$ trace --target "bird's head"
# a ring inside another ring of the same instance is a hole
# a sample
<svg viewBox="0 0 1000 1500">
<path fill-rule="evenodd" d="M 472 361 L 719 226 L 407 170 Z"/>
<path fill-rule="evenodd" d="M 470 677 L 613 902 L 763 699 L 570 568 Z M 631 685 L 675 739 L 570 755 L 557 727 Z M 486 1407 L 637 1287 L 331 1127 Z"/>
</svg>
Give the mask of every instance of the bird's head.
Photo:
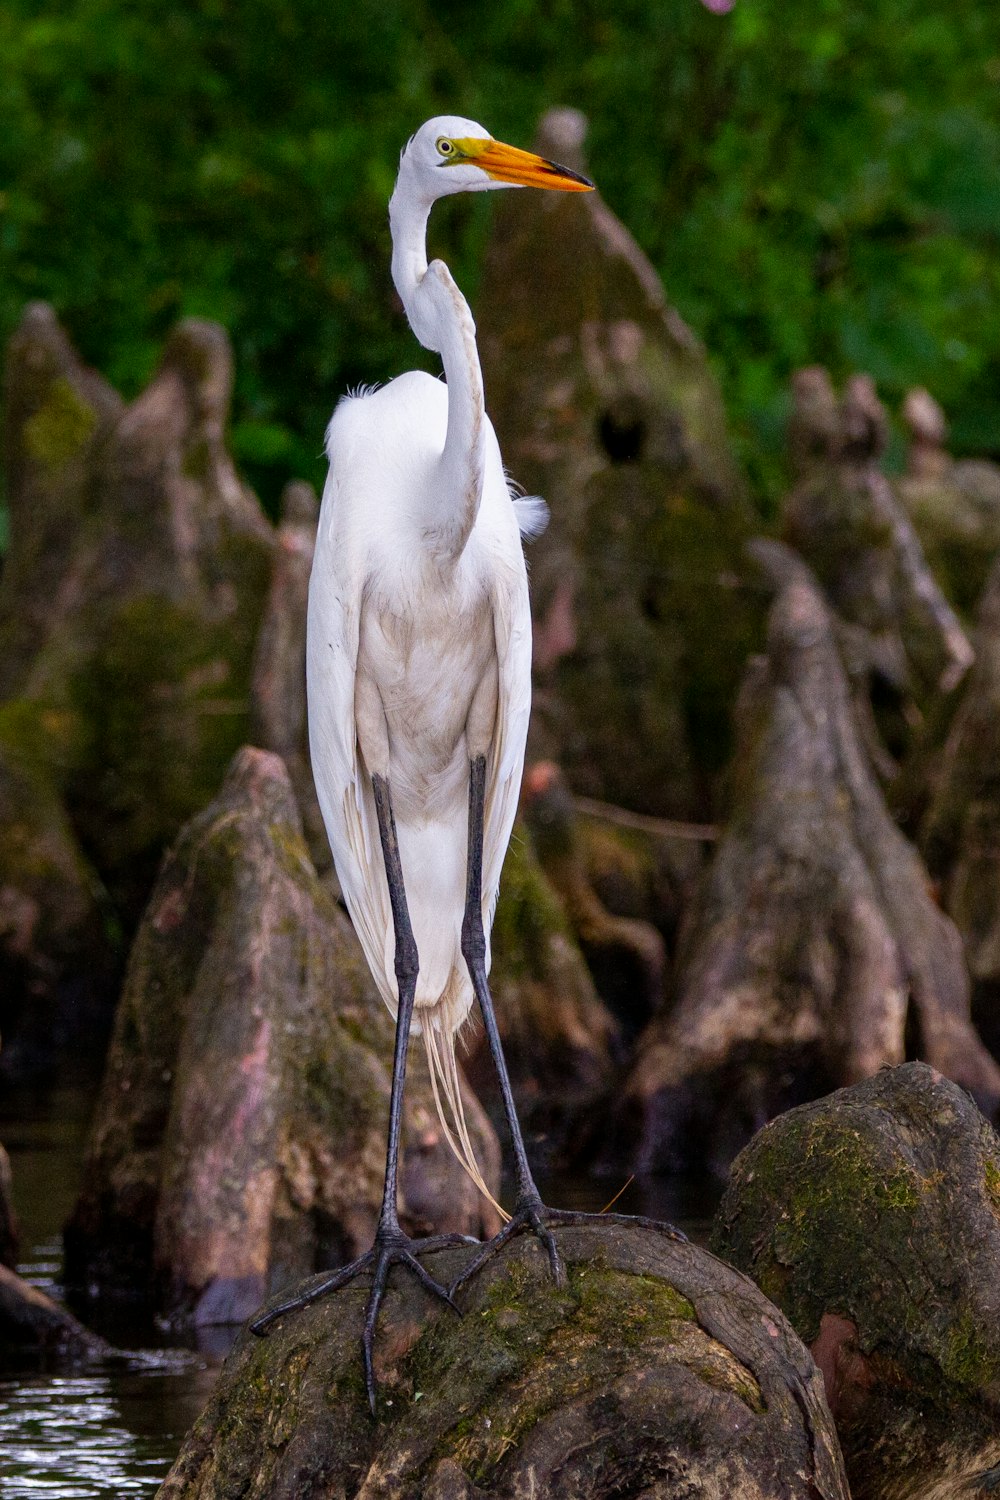
<svg viewBox="0 0 1000 1500">
<path fill-rule="evenodd" d="M 414 186 L 427 203 L 453 193 L 527 186 L 568 191 L 589 191 L 594 185 L 580 174 L 537 155 L 494 140 L 482 126 L 470 120 L 453 116 L 440 116 L 427 121 L 410 140 L 402 154 L 400 172 L 411 176 Z"/>
</svg>

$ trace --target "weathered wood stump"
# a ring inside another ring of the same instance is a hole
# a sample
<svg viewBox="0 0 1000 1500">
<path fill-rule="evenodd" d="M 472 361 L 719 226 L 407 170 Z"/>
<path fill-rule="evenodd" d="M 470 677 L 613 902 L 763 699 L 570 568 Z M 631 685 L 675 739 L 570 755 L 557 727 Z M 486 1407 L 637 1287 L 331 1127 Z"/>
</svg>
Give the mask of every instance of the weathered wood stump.
<svg viewBox="0 0 1000 1500">
<path fill-rule="evenodd" d="M 717 1215 L 712 1248 L 748 1274 L 783 1309 L 820 1364 L 842 1445 L 854 1500 L 960 1500 L 997 1493 L 1000 1480 L 1000 1140 L 965 1093 L 925 1065 L 907 1064 L 780 1117 L 762 1131 L 738 1159 Z"/>
<path fill-rule="evenodd" d="M 83 365 L 50 306 L 39 301 L 29 305 L 8 346 L 4 375 L 4 462 L 10 537 L 0 584 L 0 701 L 23 693 L 40 648 L 56 629 L 74 593 L 72 579 L 84 515 L 93 502 L 93 469 L 125 407 L 120 397 L 98 374 Z"/>
<path fill-rule="evenodd" d="M 324 874 L 332 870 L 331 856 L 312 777 L 308 743 L 306 691 L 306 627 L 308 592 L 319 512 L 317 497 L 309 484 L 293 481 L 284 488 L 273 572 L 255 649 L 251 685 L 251 725 L 254 744 L 282 755 L 296 793 L 309 850 L 317 869 Z"/>
<path fill-rule="evenodd" d="M 743 542 L 753 529 L 750 505 L 729 443 L 722 401 L 703 347 L 667 301 L 655 271 L 627 230 L 595 194 L 511 194 L 499 204 L 484 270 L 477 319 L 490 409 L 512 476 L 550 503 L 551 523 L 531 549 L 536 689 L 530 742 L 532 758 L 559 759 L 575 789 L 623 805 L 679 817 L 703 816 L 715 771 L 726 758 L 732 697 L 760 621 L 756 600 L 740 587 Z M 585 171 L 582 148 L 587 123 L 577 111 L 551 110 L 541 120 L 536 145 L 544 155 Z M 573 244 L 573 277 L 565 276 L 566 244 Z"/>
<path fill-rule="evenodd" d="M 653 924 L 638 917 L 618 915 L 609 910 L 594 887 L 570 789 L 560 768 L 553 762 L 537 762 L 526 769 L 522 794 L 522 809 L 544 872 L 557 892 L 603 999 L 634 1034 L 662 1002 L 666 961 L 664 938 Z"/>
<path fill-rule="evenodd" d="M 947 423 L 942 409 L 926 390 L 916 389 L 908 392 L 902 414 L 911 440 L 905 474 L 895 481 L 895 488 L 910 517 L 935 576 L 953 605 L 967 618 L 975 611 L 995 556 L 1000 549 L 1000 466 L 984 460 L 954 460 L 946 447 Z"/>
<path fill-rule="evenodd" d="M 0 1037 L 0 1078 L 22 1078 L 52 1070 L 56 1057 L 81 1047 L 95 1049 L 106 1039 L 117 964 L 108 941 L 108 909 L 96 871 L 85 855 L 70 822 L 55 777 L 45 763 L 44 722 L 9 705 L 0 706 Z"/>
<path fill-rule="evenodd" d="M 376 1334 L 378 1419 L 369 1414 L 358 1348 L 368 1279 L 283 1320 L 263 1342 L 245 1334 L 227 1363 L 219 1387 L 160 1491 L 160 1500 L 316 1499 L 333 1495 L 388 1500 L 516 1500 L 530 1496 L 583 1500 L 625 1496 L 739 1497 L 743 1500 L 846 1500 L 847 1488 L 818 1370 L 785 1321 L 750 1282 L 702 1251 L 641 1223 L 606 1219 L 555 1230 L 569 1276 L 565 1289 L 554 1284 L 542 1247 L 526 1236 L 514 1240 L 460 1293 L 461 1319 L 394 1270 Z M 436 1277 L 454 1277 L 469 1252 L 457 1249 L 426 1257 Z"/>
<path fill-rule="evenodd" d="M 4 1148 L 0 1145 L 0 1264 L 12 1269 L 16 1267 L 20 1236 L 17 1218 L 13 1203 L 12 1176 L 9 1156 Z"/>
<path fill-rule="evenodd" d="M 615 1075 L 616 1022 L 598 994 L 561 900 L 540 866 L 527 830 L 516 824 L 504 866 L 492 937 L 493 963 L 490 981 L 498 1022 L 521 1120 L 536 1160 L 550 1165 L 575 1159 L 586 1146 L 595 1121 L 605 1115 Z M 495 1074 L 476 1009 L 463 1036 L 461 1055 L 474 1089 L 485 1099 L 496 1096 Z"/>
<path fill-rule="evenodd" d="M 756 552 L 780 588 L 769 618 L 767 657 L 752 666 L 741 697 L 731 816 L 680 943 L 675 1006 L 657 1018 L 644 1036 L 624 1101 L 621 1130 L 639 1140 L 638 1163 L 643 1170 L 709 1166 L 720 1172 L 765 1120 L 781 1109 L 904 1060 L 908 1047 L 969 1089 L 991 1113 L 1000 1101 L 1000 1071 L 970 1024 L 968 979 L 958 931 L 935 903 L 920 856 L 893 824 L 862 744 L 829 610 L 808 568 L 778 543 L 759 543 Z"/>
<path fill-rule="evenodd" d="M 0 1373 L 11 1374 L 41 1368 L 50 1369 L 76 1365 L 104 1357 L 111 1353 L 111 1346 L 86 1328 L 64 1308 L 4 1265 L 0 1265 Z"/>
<path fill-rule="evenodd" d="M 233 372 L 228 340 L 219 327 L 191 318 L 172 331 L 159 369 L 147 389 L 127 408 L 100 378 L 82 366 L 49 307 L 32 305 L 11 341 L 5 381 L 5 448 L 12 536 L 0 592 L 0 973 L 5 1044 L 33 1029 L 56 1052 L 68 1020 L 102 1006 L 103 1027 L 78 1026 L 77 1047 L 90 1029 L 103 1042 L 122 957 L 112 934 L 133 933 L 166 843 L 213 795 L 228 759 L 248 736 L 251 657 L 274 549 L 273 530 L 235 470 L 223 441 Z"/>
<path fill-rule="evenodd" d="M 932 793 L 921 832 L 921 843 L 932 875 L 939 881 L 944 905 L 962 934 L 973 983 L 973 1014 L 995 1055 L 1000 1055 L 1000 891 L 997 876 L 1000 857 L 1000 561 L 994 563 L 979 611 L 975 635 L 976 658 L 934 773 Z"/>
<path fill-rule="evenodd" d="M 104 1296 L 153 1294 L 161 1309 L 199 1324 L 241 1321 L 275 1288 L 319 1268 L 348 1262 L 371 1244 L 381 1199 L 393 1034 L 393 1020 L 378 997 L 347 919 L 322 888 L 309 859 L 288 774 L 279 756 L 246 748 L 235 757 L 218 798 L 182 832 L 166 859 L 133 949 L 87 1155 L 83 1188 L 66 1236 L 68 1281 Z M 415 1046 L 407 1083 L 400 1219 L 413 1235 L 445 1230 L 476 1234 L 494 1228 L 494 1216 L 448 1150 L 435 1115 L 426 1061 Z M 498 1190 L 500 1149 L 476 1101 L 466 1094 L 472 1138 L 488 1182 Z"/>
<path fill-rule="evenodd" d="M 931 702 L 954 689 L 972 662 L 972 649 L 957 618 L 928 565 L 912 523 L 880 466 L 888 438 L 888 419 L 869 376 L 853 376 L 838 403 L 826 372 L 818 367 L 799 372 L 793 381 L 794 410 L 788 440 L 799 477 L 783 508 L 784 537 L 809 563 L 840 620 L 851 679 L 860 700 L 874 705 L 879 727 L 889 752 L 881 769 L 888 779 Z M 873 732 L 868 748 L 878 748 Z"/>
</svg>

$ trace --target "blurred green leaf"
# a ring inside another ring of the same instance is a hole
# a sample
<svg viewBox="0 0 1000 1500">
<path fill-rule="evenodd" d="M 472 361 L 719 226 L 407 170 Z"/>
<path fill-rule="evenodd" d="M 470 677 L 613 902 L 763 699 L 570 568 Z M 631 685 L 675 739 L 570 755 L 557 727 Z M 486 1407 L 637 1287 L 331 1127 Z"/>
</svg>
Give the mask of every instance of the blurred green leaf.
<svg viewBox="0 0 1000 1500">
<path fill-rule="evenodd" d="M 9 335 L 29 297 L 51 299 L 85 355 L 131 397 L 150 375 L 171 322 L 188 312 L 220 319 L 237 351 L 233 437 L 241 463 L 273 511 L 283 481 L 297 473 L 321 483 L 323 429 L 344 387 L 434 363 L 409 335 L 389 281 L 386 206 L 401 146 L 424 117 L 447 110 L 480 118 L 500 136 L 527 145 L 540 112 L 554 102 L 581 106 L 591 119 L 590 166 L 605 196 L 654 259 L 673 301 L 706 341 L 720 377 L 739 447 L 766 504 L 784 483 L 782 424 L 791 369 L 804 362 L 824 361 L 838 379 L 863 364 L 895 402 L 913 382 L 927 385 L 949 410 L 956 442 L 1000 453 L 1000 7 L 964 0 L 818 0 L 803 8 L 772 0 L 742 0 L 724 17 L 690 0 L 621 0 L 614 8 L 588 0 L 501 0 L 490 7 L 421 0 L 178 0 L 1 0 L 0 22 L 0 337 Z M 431 238 L 467 290 L 474 293 L 490 211 L 485 201 L 458 200 L 435 211 Z"/>
</svg>

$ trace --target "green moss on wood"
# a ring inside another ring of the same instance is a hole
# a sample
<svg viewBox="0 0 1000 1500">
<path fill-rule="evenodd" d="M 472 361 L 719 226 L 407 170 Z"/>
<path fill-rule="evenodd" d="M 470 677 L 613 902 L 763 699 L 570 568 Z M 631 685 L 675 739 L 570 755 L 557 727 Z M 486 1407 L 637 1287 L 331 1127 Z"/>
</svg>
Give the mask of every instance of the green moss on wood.
<svg viewBox="0 0 1000 1500">
<path fill-rule="evenodd" d="M 60 376 L 52 382 L 44 402 L 24 425 L 23 438 L 26 450 L 33 459 L 49 468 L 60 468 L 72 459 L 89 441 L 97 422 L 97 417 L 92 407 L 80 396 L 66 377 Z"/>
<path fill-rule="evenodd" d="M 548 944 L 554 934 L 561 934 L 569 942 L 573 941 L 566 915 L 559 898 L 546 878 L 537 860 L 529 838 L 522 828 L 515 828 L 504 866 L 492 937 L 493 953 L 506 978 L 515 979 L 545 970 Z"/>
</svg>

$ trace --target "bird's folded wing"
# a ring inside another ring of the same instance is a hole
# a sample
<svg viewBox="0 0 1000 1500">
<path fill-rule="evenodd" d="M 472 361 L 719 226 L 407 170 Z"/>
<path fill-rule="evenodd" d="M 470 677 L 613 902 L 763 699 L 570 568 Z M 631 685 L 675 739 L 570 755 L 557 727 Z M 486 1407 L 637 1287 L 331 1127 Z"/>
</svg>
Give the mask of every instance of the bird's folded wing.
<svg viewBox="0 0 1000 1500">
<path fill-rule="evenodd" d="M 493 749 L 487 777 L 484 838 L 483 879 L 483 914 L 490 920 L 496 903 L 501 871 L 517 811 L 530 709 L 531 681 L 531 631 L 526 579 L 513 579 L 511 588 L 497 591 L 494 597 L 494 625 L 498 664 L 498 702 Z"/>
<path fill-rule="evenodd" d="M 355 686 L 362 600 L 360 582 L 345 550 L 332 547 L 323 526 L 335 504 L 329 480 L 310 588 L 307 651 L 310 753 L 316 789 L 344 898 L 370 967 L 385 1001 L 394 1009 L 396 998 L 393 977 L 385 971 L 385 934 L 392 922 L 372 789 L 358 753 L 355 719 Z"/>
</svg>

